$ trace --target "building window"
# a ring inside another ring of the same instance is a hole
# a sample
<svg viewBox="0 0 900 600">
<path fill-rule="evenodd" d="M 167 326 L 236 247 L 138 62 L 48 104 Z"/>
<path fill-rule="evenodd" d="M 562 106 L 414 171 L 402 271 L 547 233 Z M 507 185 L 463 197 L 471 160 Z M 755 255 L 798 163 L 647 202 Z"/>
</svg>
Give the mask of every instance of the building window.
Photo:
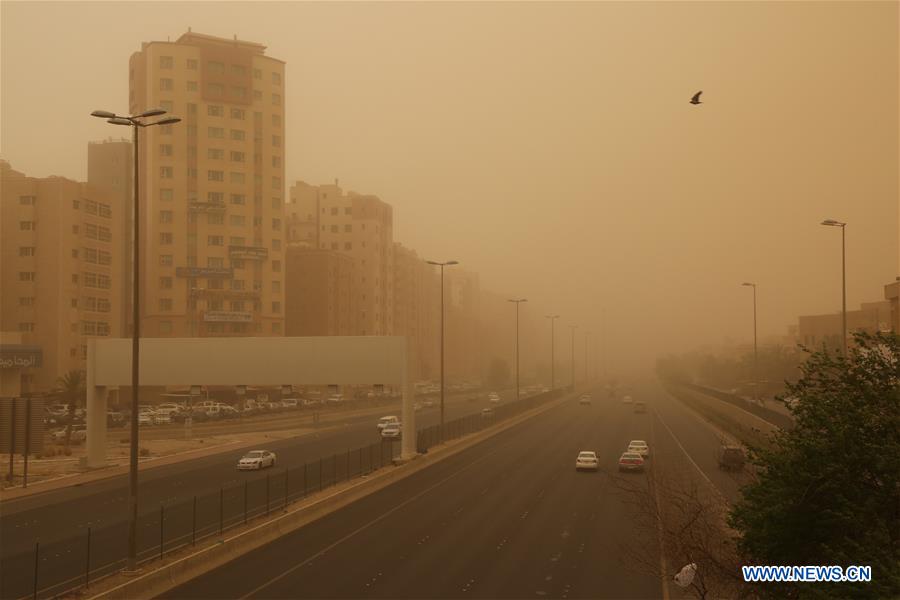
<svg viewBox="0 0 900 600">
<path fill-rule="evenodd" d="M 262 73 L 261 69 L 253 69 L 253 78 L 256 79 L 261 79 L 262 77 Z"/>
<path fill-rule="evenodd" d="M 273 280 L 272 283 L 272 292 L 276 293 L 280 293 L 281 291 L 281 282 L 277 280 Z"/>
<path fill-rule="evenodd" d="M 209 61 L 207 64 L 207 68 L 210 73 L 215 74 L 220 74 L 220 75 L 225 73 L 225 67 L 224 63 L 216 61 Z"/>
<path fill-rule="evenodd" d="M 35 331 L 35 324 L 32 322 L 20 322 L 18 328 L 19 332 L 30 333 Z"/>
<path fill-rule="evenodd" d="M 35 272 L 19 272 L 19 282 L 33 282 L 36 280 L 36 276 Z"/>
<path fill-rule="evenodd" d="M 280 168 L 282 165 L 282 160 L 280 156 L 272 156 L 271 163 L 272 161 L 272 167 L 276 168 Z"/>
<path fill-rule="evenodd" d="M 169 78 L 160 78 L 160 91 L 169 91 L 173 90 L 173 80 Z"/>
<path fill-rule="evenodd" d="M 232 119 L 244 120 L 246 116 L 246 113 L 244 109 L 236 108 L 232 107 L 230 110 L 230 115 Z"/>
<path fill-rule="evenodd" d="M 211 213 L 207 215 L 207 223 L 210 225 L 222 225 L 224 222 L 224 215 L 222 214 Z"/>
<path fill-rule="evenodd" d="M 231 236 L 229 241 L 230 245 L 237 246 L 242 246 L 246 245 L 246 239 L 242 236 Z"/>
<path fill-rule="evenodd" d="M 230 203 L 237 205 L 244 205 L 246 202 L 246 198 L 244 194 L 230 194 Z"/>
<path fill-rule="evenodd" d="M 214 204 L 224 204 L 224 192 L 207 192 L 207 201 Z"/>
<path fill-rule="evenodd" d="M 242 227 L 246 226 L 246 217 L 242 215 L 231 215 L 229 218 L 229 225 L 237 227 Z"/>
<path fill-rule="evenodd" d="M 224 171 L 216 170 L 208 170 L 208 181 L 217 181 L 224 182 Z"/>
<path fill-rule="evenodd" d="M 103 203 L 99 203 L 98 213 L 100 217 L 105 218 L 111 218 L 112 214 L 111 206 L 107 204 Z"/>
<path fill-rule="evenodd" d="M 208 137 L 211 138 L 221 139 L 224 138 L 224 128 L 218 127 L 208 127 Z"/>
<path fill-rule="evenodd" d="M 31 231 L 36 230 L 36 222 L 32 221 L 20 221 L 20 230 L 25 231 Z"/>
<path fill-rule="evenodd" d="M 71 283 L 75 285 L 77 285 L 79 282 L 79 278 L 78 274 L 73 274 L 71 277 Z"/>
<path fill-rule="evenodd" d="M 171 245 L 173 242 L 173 233 L 169 232 L 161 232 L 159 235 L 159 241 L 160 245 Z"/>
<path fill-rule="evenodd" d="M 167 224 L 172 223 L 174 219 L 174 215 L 173 211 L 168 210 L 160 211 L 160 223 Z"/>
<path fill-rule="evenodd" d="M 208 148 L 208 158 L 215 160 L 220 160 L 224 158 L 224 150 L 217 148 Z"/>
<path fill-rule="evenodd" d="M 33 297 L 20 297 L 19 300 L 19 306 L 33 306 L 35 303 L 35 297 L 31 296 Z"/>
<path fill-rule="evenodd" d="M 196 81 L 192 81 L 188 80 L 187 82 L 186 80 L 186 91 L 190 92 L 194 92 L 198 91 L 198 82 Z"/>
<path fill-rule="evenodd" d="M 273 126 L 276 127 L 280 127 L 282 123 L 282 119 L 281 115 L 275 114 L 274 113 L 271 117 L 271 121 Z"/>
<path fill-rule="evenodd" d="M 350 242 L 345 242 L 344 245 L 344 250 L 348 250 L 346 251 L 352 250 L 352 243 Z"/>
<path fill-rule="evenodd" d="M 26 247 L 19 247 L 19 257 L 31 257 L 35 256 L 35 252 L 36 248 L 31 246 Z M 72 257 L 77 258 L 77 250 L 75 250 L 76 254 Z"/>
<path fill-rule="evenodd" d="M 237 100 L 243 101 L 246 100 L 247 94 L 247 89 L 242 86 L 232 86 L 231 90 L 232 92 L 232 97 Z"/>
<path fill-rule="evenodd" d="M 245 162 L 245 153 L 237 151 L 231 151 L 230 155 L 231 161 L 236 162 Z"/>
<path fill-rule="evenodd" d="M 197 70 L 198 68 L 198 60 L 194 59 L 187 59 L 186 62 L 186 68 L 190 70 Z"/>
<path fill-rule="evenodd" d="M 173 57 L 169 56 L 159 56 L 159 67 L 162 69 L 172 69 L 174 65 L 174 61 Z"/>
<path fill-rule="evenodd" d="M 232 64 L 231 69 L 232 75 L 239 77 L 243 77 L 247 75 L 247 69 L 244 65 Z"/>
<path fill-rule="evenodd" d="M 224 246 L 224 236 L 220 235 L 209 235 L 207 245 L 210 246 Z"/>
<path fill-rule="evenodd" d="M 333 217 L 334 216 L 338 215 L 338 211 L 339 211 L 338 207 L 333 207 L 330 209 L 330 213 Z"/>
<path fill-rule="evenodd" d="M 159 285 L 160 289 L 172 289 L 173 285 L 173 278 L 168 276 L 164 276 L 159 278 Z"/>
<path fill-rule="evenodd" d="M 159 256 L 159 264 L 162 266 L 173 266 L 173 255 L 164 254 Z"/>
<path fill-rule="evenodd" d="M 272 177 L 272 189 L 279 190 L 280 190 L 282 185 L 282 181 L 280 177 Z"/>
<path fill-rule="evenodd" d="M 272 83 L 276 85 L 281 85 L 282 81 L 282 78 L 280 73 L 274 72 L 270 75 L 272 75 Z"/>
<path fill-rule="evenodd" d="M 245 311 L 245 305 L 244 301 L 238 300 L 234 300 L 230 302 L 230 311 Z"/>
<path fill-rule="evenodd" d="M 244 184 L 246 179 L 245 174 L 240 172 L 230 172 L 230 183 L 235 184 Z"/>
<path fill-rule="evenodd" d="M 211 104 L 207 106 L 207 112 L 208 116 L 213 116 L 220 117 L 224 115 L 224 110 L 222 105 L 217 105 Z"/>
<path fill-rule="evenodd" d="M 281 104 L 281 95 L 277 94 L 272 94 L 272 104 L 278 106 Z"/>
<path fill-rule="evenodd" d="M 281 229 L 281 219 L 277 218 L 273 218 L 272 221 L 272 229 L 276 231 L 280 231 Z"/>
<path fill-rule="evenodd" d="M 173 303 L 172 298 L 161 298 L 159 301 L 159 310 L 162 312 L 168 312 L 172 311 Z"/>
<path fill-rule="evenodd" d="M 330 228 L 330 232 L 333 233 L 339 233 L 339 226 L 337 225 L 331 225 Z"/>
<path fill-rule="evenodd" d="M 224 259 L 221 257 L 207 257 L 207 266 L 214 268 L 220 268 L 224 267 Z"/>
<path fill-rule="evenodd" d="M 273 301 L 272 304 L 272 312 L 276 314 L 280 314 L 281 310 L 281 303 L 278 301 Z"/>
<path fill-rule="evenodd" d="M 280 250 L 281 248 L 281 240 L 279 239 L 273 239 L 272 242 L 272 249 L 275 250 Z"/>
<path fill-rule="evenodd" d="M 245 261 L 242 259 L 231 259 L 230 263 L 232 268 L 235 269 L 244 269 L 245 267 Z"/>
<path fill-rule="evenodd" d="M 352 224 L 345 224 L 344 228 L 344 232 L 347 233 L 351 233 L 352 231 Z"/>
<path fill-rule="evenodd" d="M 231 129 L 230 134 L 231 139 L 237 141 L 241 141 L 245 140 L 245 131 L 236 129 Z"/>
<path fill-rule="evenodd" d="M 223 84 L 217 83 L 207 83 L 207 91 L 208 95 L 221 98 L 224 94 L 224 88 Z"/>
<path fill-rule="evenodd" d="M 169 166 L 161 166 L 160 169 L 160 179 L 172 179 L 174 175 L 174 171 L 173 167 Z"/>
<path fill-rule="evenodd" d="M 272 135 L 272 146 L 275 147 L 280 147 L 281 145 L 281 136 L 276 135 Z"/>
<path fill-rule="evenodd" d="M 275 333 L 281 333 L 282 331 L 282 324 L 279 322 L 276 322 L 272 323 L 272 332 Z"/>
<path fill-rule="evenodd" d="M 35 205 L 36 201 L 35 196 L 19 196 L 19 205 Z"/>
<path fill-rule="evenodd" d="M 245 281 L 238 279 L 232 279 L 231 282 L 231 289 L 235 291 L 241 291 L 245 289 Z"/>
</svg>

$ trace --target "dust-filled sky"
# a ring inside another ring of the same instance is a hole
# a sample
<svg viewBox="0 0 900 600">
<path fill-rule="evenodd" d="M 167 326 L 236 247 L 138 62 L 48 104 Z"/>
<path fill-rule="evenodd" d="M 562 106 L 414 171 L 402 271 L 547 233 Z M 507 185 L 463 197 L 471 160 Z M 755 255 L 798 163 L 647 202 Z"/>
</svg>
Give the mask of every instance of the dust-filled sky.
<svg viewBox="0 0 900 600">
<path fill-rule="evenodd" d="M 327 183 L 338 177 L 344 188 L 377 195 L 396 207 L 398 239 L 429 259 L 457 259 L 491 290 L 528 297 L 530 311 L 562 313 L 561 325 L 575 323 L 598 332 L 602 309 L 609 348 L 622 359 L 752 337 L 752 295 L 740 282 L 758 282 L 760 336 L 783 333 L 798 315 L 840 310 L 840 231 L 818 225 L 824 217 L 847 221 L 848 306 L 883 298 L 882 286 L 898 276 L 898 3 L 853 2 L 343 3 L 2 2 L 2 157 L 29 175 L 86 178 L 86 143 L 122 132 L 88 115 L 92 109 L 127 110 L 127 60 L 143 41 L 175 39 L 190 27 L 197 32 L 264 43 L 268 54 L 286 61 L 287 182 Z M 702 106 L 689 105 L 689 97 L 702 88 Z"/>
</svg>

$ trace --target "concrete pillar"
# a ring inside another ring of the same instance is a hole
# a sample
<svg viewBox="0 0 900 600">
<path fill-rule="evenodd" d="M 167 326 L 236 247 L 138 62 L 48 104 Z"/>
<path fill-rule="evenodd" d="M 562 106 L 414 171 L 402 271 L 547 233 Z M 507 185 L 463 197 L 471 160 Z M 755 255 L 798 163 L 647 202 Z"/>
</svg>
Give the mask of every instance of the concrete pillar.
<svg viewBox="0 0 900 600">
<path fill-rule="evenodd" d="M 86 388 L 86 414 L 87 436 L 86 442 L 87 454 L 87 467 L 92 468 L 98 468 L 106 466 L 107 415 L 107 403 L 108 389 L 104 386 L 95 385 L 94 369 L 96 364 L 95 355 L 95 340 L 89 339 L 88 346 Z"/>
<path fill-rule="evenodd" d="M 416 441 L 416 430 L 413 387 L 410 376 L 410 371 L 408 345 L 408 338 L 404 343 L 402 364 L 403 364 L 401 379 L 402 409 L 401 460 L 408 460 L 413 458 L 417 454 Z"/>
</svg>

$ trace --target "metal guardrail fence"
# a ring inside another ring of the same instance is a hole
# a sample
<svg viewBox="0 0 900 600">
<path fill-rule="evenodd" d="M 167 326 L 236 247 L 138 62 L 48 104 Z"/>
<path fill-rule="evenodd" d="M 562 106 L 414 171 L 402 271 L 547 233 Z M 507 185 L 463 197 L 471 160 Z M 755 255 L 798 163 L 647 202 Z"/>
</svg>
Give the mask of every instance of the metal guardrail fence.
<svg viewBox="0 0 900 600">
<path fill-rule="evenodd" d="M 276 467 L 238 485 L 223 486 L 216 492 L 162 504 L 139 515 L 138 528 L 139 563 L 143 564 L 162 559 L 166 555 L 279 511 L 285 511 L 290 504 L 342 482 L 364 476 L 391 465 L 399 455 L 399 440 L 384 440 L 376 443 L 321 457 L 313 461 L 284 468 Z M 33 549 L 0 559 L 3 576 L 0 580 L 0 598 L 51 598 L 80 589 L 86 589 L 98 579 L 119 571 L 125 566 L 127 551 L 127 521 L 123 513 L 122 520 L 102 527 L 85 526 L 78 535 L 52 540 L 36 540 Z M 445 423 L 444 440 L 449 441 L 477 432 L 561 396 L 566 390 L 560 389 L 492 407 L 492 414 L 472 414 Z M 440 425 L 436 425 L 417 430 L 417 452 L 424 453 L 441 443 Z"/>
<path fill-rule="evenodd" d="M 736 395 L 700 385 L 681 381 L 675 382 L 688 388 L 716 398 L 742 409 L 782 429 L 789 429 L 793 427 L 793 420 L 788 416 L 765 407 Z"/>
</svg>

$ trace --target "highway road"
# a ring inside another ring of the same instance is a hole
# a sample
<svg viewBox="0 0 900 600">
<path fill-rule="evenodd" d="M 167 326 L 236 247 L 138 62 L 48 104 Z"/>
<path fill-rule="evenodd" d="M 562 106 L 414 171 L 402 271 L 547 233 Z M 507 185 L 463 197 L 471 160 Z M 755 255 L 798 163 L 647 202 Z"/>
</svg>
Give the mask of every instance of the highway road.
<svg viewBox="0 0 900 600">
<path fill-rule="evenodd" d="M 660 579 L 627 563 L 625 547 L 658 557 L 655 535 L 643 539 L 633 526 L 635 509 L 603 473 L 575 473 L 574 461 L 579 450 L 596 450 L 605 469 L 615 473 L 617 458 L 631 439 L 649 440 L 654 456 L 651 469 L 674 464 L 689 466 L 678 473 L 712 485 L 726 498 L 735 499 L 738 483 L 716 469 L 715 450 L 720 442 L 715 431 L 651 380 L 635 386 L 631 396 L 648 401 L 649 413 L 635 413 L 632 406 L 596 393 L 591 406 L 582 406 L 574 399 L 510 429 L 171 591 L 165 598 L 658 598 L 664 596 Z"/>
<path fill-rule="evenodd" d="M 127 553 L 127 474 L 3 502 L 0 517 L 0 572 L 0 598 L 20 597 L 32 593 L 35 540 L 41 544 L 40 588 L 72 580 L 83 580 L 88 526 L 92 529 L 92 569 L 122 559 Z M 197 458 L 142 471 L 140 477 L 139 551 L 148 557 L 159 541 L 159 505 L 163 504 L 184 511 L 194 496 L 206 498 L 198 503 L 198 527 L 216 527 L 218 520 L 218 494 L 221 487 L 233 488 L 224 502 L 243 504 L 243 494 L 239 488 L 245 480 L 251 484 L 250 506 L 264 503 L 264 480 L 268 472 L 236 472 L 235 464 L 244 451 L 240 450 Z M 267 447 L 277 453 L 279 475 L 283 467 L 300 468 L 306 463 L 378 442 L 377 416 L 349 417 L 342 426 L 270 443 Z M 486 398 L 474 403 L 466 401 L 473 393 L 447 398 L 446 417 L 447 421 L 480 411 L 487 403 Z M 434 407 L 416 412 L 418 430 L 439 423 L 439 400 Z M 283 497 L 282 479 L 277 477 L 270 493 L 274 499 Z M 399 401 L 397 407 L 384 407 L 384 414 L 399 414 Z M 514 393 L 506 392 L 500 396 L 509 401 Z M 48 589 L 50 595 L 65 588 Z M 178 515 L 165 516 L 167 522 Z M 182 521 L 191 517 L 180 515 Z M 399 452 L 399 442 L 393 450 Z"/>
</svg>

